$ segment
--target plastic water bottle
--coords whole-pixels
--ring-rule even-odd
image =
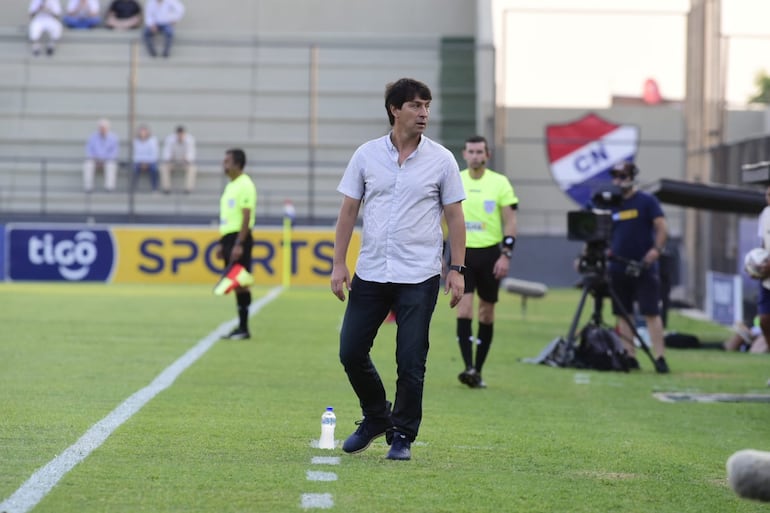
[[[335,442],[334,435],[336,424],[336,416],[332,407],[328,406],[322,415],[321,420],[321,434],[319,442],[319,448],[324,449],[335,449]]]

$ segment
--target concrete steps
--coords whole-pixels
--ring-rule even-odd
[[[337,39],[315,47],[299,38],[257,38],[191,34],[179,35],[170,59],[147,57],[136,32],[68,31],[52,57],[30,57],[24,30],[0,29],[0,211],[32,212],[42,209],[51,212],[115,213],[136,211],[174,215],[215,215],[219,196],[224,184],[220,165],[225,148],[242,147],[248,155],[248,170],[261,192],[257,215],[280,217],[286,198],[294,202],[299,216],[336,217],[340,199],[335,189],[348,160],[359,143],[386,133],[389,129],[382,99],[385,84],[398,76],[414,76],[431,83],[438,83],[438,47],[424,38],[417,50],[405,40],[403,45],[379,44],[373,38],[359,37],[356,45]],[[128,201],[129,173],[124,169],[119,172],[119,191],[103,199],[98,192],[87,198],[82,192],[81,170],[85,142],[101,117],[108,117],[121,142],[121,160],[130,161],[131,124],[146,123],[161,141],[177,124],[184,124],[197,140],[199,176],[195,193],[188,197],[157,197],[142,189]],[[433,100],[433,126],[440,124],[440,99]],[[311,63],[314,58],[318,67],[311,83]],[[40,174],[42,160],[46,161],[45,179]],[[432,126],[427,135],[439,139]],[[311,90],[318,95],[311,101]]]

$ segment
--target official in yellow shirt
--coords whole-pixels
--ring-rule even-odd
[[[485,388],[486,384],[480,375],[491,345],[493,336],[495,304],[498,300],[500,282],[508,273],[516,236],[516,211],[519,201],[510,182],[507,177],[486,167],[490,154],[486,138],[476,135],[466,140],[463,152],[468,168],[460,172],[467,199],[462,204],[466,224],[465,285],[464,294],[457,307],[457,337],[465,369],[457,376],[461,382],[472,388]],[[479,296],[477,337],[473,337],[472,325],[475,293]],[[475,346],[475,360],[473,352]]]
[[[219,229],[221,237],[216,253],[217,258],[224,259],[226,268],[237,262],[250,272],[252,268],[252,251],[253,245],[252,230],[254,226],[257,197],[257,190],[252,180],[244,171],[246,160],[245,152],[240,149],[228,149],[225,154],[223,165],[224,172],[230,179],[223,192],[220,201],[220,222]],[[236,287],[235,292],[239,324],[234,330],[223,338],[237,340],[250,338],[248,323],[251,295],[248,287]]]

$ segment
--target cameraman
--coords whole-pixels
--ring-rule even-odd
[[[613,223],[609,272],[610,281],[619,300],[627,312],[632,316],[634,300],[638,303],[640,313],[645,319],[655,358],[655,370],[659,373],[669,373],[669,368],[664,357],[664,341],[662,320],[660,314],[660,285],[657,262],[661,255],[667,238],[667,224],[659,202],[653,195],[638,190],[636,178],[639,171],[633,162],[619,162],[610,171],[613,185],[619,187],[622,197],[620,202],[610,207],[613,213]],[[620,314],[622,310],[613,301],[613,312],[616,316],[620,336],[628,352],[630,369],[639,368],[639,364],[635,357],[632,328],[628,325]]]

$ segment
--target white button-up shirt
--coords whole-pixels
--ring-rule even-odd
[[[31,14],[37,11],[43,4],[49,12],[44,11],[39,13],[34,17],[37,19],[41,19],[45,18],[50,19],[58,19],[62,14],[62,8],[59,0],[31,0],[28,11]]]
[[[457,163],[452,153],[441,145],[423,135],[417,149],[399,166],[398,161],[399,153],[388,135],[360,145],[353,155],[341,180],[337,190],[350,198],[362,200],[363,227],[361,248],[358,258],[355,273],[363,280],[384,283],[420,283],[441,273],[442,242],[441,217],[443,206],[463,200],[465,195]]]
[[[145,26],[150,27],[157,25],[166,25],[179,22],[182,18],[185,12],[185,6],[178,0],[148,0],[145,6]]]

